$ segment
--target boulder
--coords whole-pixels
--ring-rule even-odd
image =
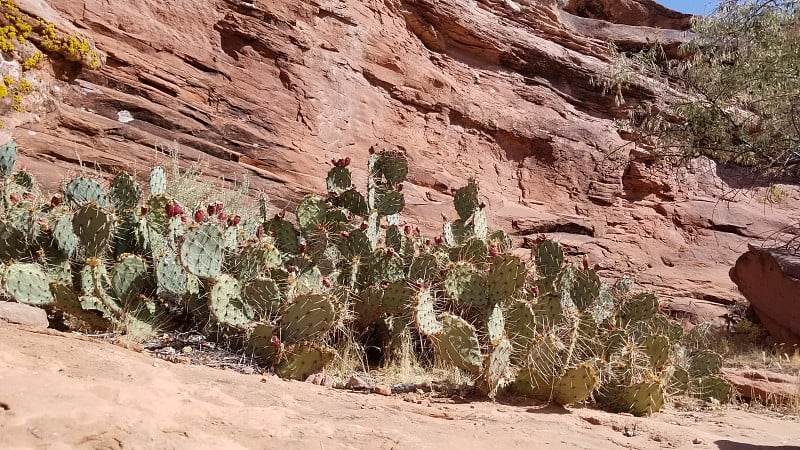
[[[800,257],[785,250],[760,248],[750,245],[749,251],[738,258],[735,265],[730,271],[730,277],[750,303],[759,319],[768,331],[773,342],[790,345],[800,345]]]
[[[735,388],[738,394],[745,399],[758,401],[766,404],[791,405],[800,400],[800,377],[761,370],[731,369],[727,368],[722,371],[723,377],[729,381]]]
[[[46,312],[43,309],[19,303],[3,301],[0,301],[0,320],[15,324],[23,325],[40,328],[49,328],[49,323]]]

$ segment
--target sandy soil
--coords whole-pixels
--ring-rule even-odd
[[[487,402],[462,403],[424,402],[420,404],[404,401],[402,396],[387,397],[329,389],[305,383],[283,381],[272,376],[248,375],[205,367],[169,363],[107,343],[66,335],[52,335],[0,323],[0,448],[96,449],[247,448],[317,449],[364,448],[374,449],[507,448],[544,449],[631,449],[676,448],[740,450],[800,448],[800,423],[731,409],[708,412],[665,412],[647,420],[593,410],[532,406],[513,406]],[[623,430],[634,430],[635,436],[627,437]]]

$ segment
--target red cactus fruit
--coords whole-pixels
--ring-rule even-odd
[[[489,249],[489,256],[493,258],[497,257],[500,253],[498,247],[495,245],[491,245]]]
[[[345,157],[343,167],[346,167],[350,165],[351,163],[351,158],[349,157]]]
[[[55,193],[52,197],[50,202],[53,207],[55,207],[59,206],[62,202],[62,198],[61,194]]]
[[[227,214],[224,213],[224,212],[220,212],[217,214],[217,218],[219,222],[226,222],[227,218]]]
[[[441,236],[437,236],[435,239],[436,244],[439,245],[440,245],[444,243],[444,238]]]
[[[259,225],[256,230],[256,235],[258,239],[262,239],[264,237],[265,231],[264,227],[263,225]]]
[[[401,183],[400,182],[397,186],[397,191],[402,191],[403,189],[403,184]]]
[[[360,225],[360,229],[363,231],[366,231],[369,227],[369,225],[365,222],[364,222]]]
[[[20,197],[18,193],[15,192],[10,195],[10,201],[15,204],[20,202],[21,201]]]
[[[233,215],[232,225],[235,226],[239,225],[241,222],[241,216],[239,215],[235,215],[234,217]]]
[[[330,288],[332,285],[331,281],[327,278],[323,278],[322,281],[323,286],[326,288]]]
[[[301,243],[299,244],[298,245],[298,250],[297,248],[298,254],[303,254],[306,252],[307,248],[307,244],[305,243]]]
[[[346,231],[342,231],[341,234],[342,237],[345,238],[349,238],[350,234],[350,233]]]
[[[201,209],[198,209],[194,214],[194,218],[195,222],[200,223],[205,219],[206,213],[206,212]]]
[[[188,221],[188,217],[184,214],[181,214],[180,218],[182,223],[186,223]]]
[[[270,340],[270,345],[277,349],[279,349],[281,346],[281,342],[279,337],[275,335],[273,335]]]
[[[24,192],[22,196],[24,200],[31,200],[33,197],[32,193],[28,192]]]
[[[214,204],[208,204],[206,208],[206,211],[209,216],[212,216],[216,214],[216,208]]]
[[[412,231],[412,227],[410,225],[406,225],[405,227],[404,225],[404,234],[407,235],[411,235]]]

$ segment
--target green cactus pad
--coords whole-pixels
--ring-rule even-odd
[[[149,182],[150,194],[152,196],[156,196],[165,194],[167,189],[167,176],[166,171],[163,167],[157,166],[151,169]]]
[[[296,213],[299,225],[302,230],[308,230],[317,224],[329,207],[324,200],[314,196],[306,196],[300,203],[297,208]]]
[[[464,220],[460,219],[452,222],[446,222],[443,226],[443,236],[447,245],[452,247],[462,245],[466,239],[467,239],[472,235],[470,230]]]
[[[26,264],[18,263],[7,266],[4,276],[4,287],[7,293],[17,302],[35,306],[41,306],[50,304],[54,301],[50,289],[47,275],[41,267],[37,264]]]
[[[492,351],[487,357],[485,366],[480,377],[476,382],[476,387],[491,399],[495,398],[499,389],[506,382],[511,370],[511,356],[514,348],[508,339],[503,338],[494,345]]]
[[[652,414],[661,410],[664,404],[664,400],[665,394],[662,385],[657,381],[648,381],[634,384],[615,391],[607,403],[610,408],[615,412],[625,412],[630,413],[636,416],[647,416]]]
[[[388,151],[381,154],[378,158],[375,164],[375,169],[377,169],[377,173],[385,179],[390,185],[394,186],[406,180],[408,173],[408,162],[404,154],[399,151]]]
[[[256,277],[264,271],[279,266],[282,262],[282,258],[280,253],[276,247],[266,242],[250,243],[242,248],[234,258],[233,269],[240,281],[247,281]]]
[[[408,307],[415,292],[413,288],[404,280],[400,280],[389,284],[383,291],[381,303],[381,309],[383,313],[392,315],[401,313]]]
[[[462,318],[445,312],[441,317],[441,321],[443,328],[440,332],[431,336],[431,340],[436,354],[438,358],[470,373],[477,374],[481,372],[483,361],[480,344],[474,327]]]
[[[188,286],[187,288],[188,275],[184,268],[178,262],[175,257],[170,254],[159,259],[155,270],[158,292],[160,295],[181,296],[188,294]]]
[[[654,318],[658,312],[659,304],[658,300],[653,294],[639,294],[624,303],[621,310],[620,317],[623,323],[628,323],[647,322]]]
[[[553,294],[546,294],[538,298],[534,308],[538,324],[546,326],[551,326],[561,321],[564,316],[564,310],[560,296]]]
[[[110,241],[114,231],[114,217],[99,206],[93,203],[86,203],[75,211],[72,218],[73,231],[79,242],[85,251],[86,257],[97,257],[102,255],[109,247]]]
[[[646,337],[641,341],[640,346],[644,352],[649,356],[651,367],[655,370],[660,370],[668,361],[670,353],[670,342],[668,338],[664,336],[652,335]]]
[[[602,283],[596,271],[589,269],[575,271],[575,276],[570,298],[579,311],[585,311],[594,306],[599,298]]]
[[[387,216],[400,213],[405,208],[405,199],[403,193],[396,191],[388,191],[378,195],[376,200],[375,207],[378,213],[383,216]]]
[[[148,276],[148,270],[146,262],[142,257],[135,255],[126,255],[112,268],[111,275],[111,285],[116,297],[124,303],[131,301],[136,295],[140,293],[146,288],[149,281]]]
[[[454,205],[457,212],[462,220],[466,220],[476,212],[479,204],[478,193],[478,187],[477,183],[474,179],[470,179],[467,185],[457,190],[454,196]]]
[[[447,271],[444,281],[445,292],[460,306],[465,307],[484,308],[489,304],[489,300],[487,296],[486,281],[472,264],[466,263],[459,263]]]
[[[9,176],[13,170],[16,159],[18,154],[16,142],[12,139],[0,146],[0,177],[4,178]]]
[[[265,232],[274,234],[275,244],[281,252],[291,254],[296,253],[299,245],[298,232],[296,228],[289,222],[279,217],[275,217],[264,224]]]
[[[30,191],[34,189],[36,185],[36,181],[29,171],[18,171],[13,174],[11,178],[14,183],[28,191]]]
[[[378,286],[371,285],[359,292],[355,299],[354,305],[354,309],[358,326],[364,328],[370,325],[382,315],[382,304],[383,290]]]
[[[68,204],[73,207],[79,207],[88,203],[92,202],[99,206],[106,206],[107,202],[105,190],[98,182],[92,179],[84,177],[80,177],[72,180],[66,184],[63,190],[64,197]]]
[[[491,302],[498,303],[509,301],[518,293],[525,283],[527,271],[525,265],[517,255],[506,254],[497,257],[492,260],[490,270],[487,279],[487,291],[488,297]]]
[[[349,232],[348,236],[337,243],[337,247],[344,258],[350,260],[357,257],[362,258],[368,257],[373,251],[370,241],[365,232],[358,229]]]
[[[215,280],[209,294],[208,304],[209,310],[219,324],[236,329],[244,329],[253,322],[255,318],[255,314],[251,307],[242,300],[240,285],[238,281],[233,277],[226,274],[222,274]]]
[[[0,257],[3,261],[16,260],[22,259],[29,256],[29,248],[27,244],[27,234],[20,229],[11,222],[6,220],[0,220]]]
[[[425,290],[418,293],[415,298],[416,304],[413,309],[414,320],[419,333],[424,336],[438,336],[443,330],[443,324],[436,318],[435,299],[431,294],[429,290]]]
[[[327,185],[327,190],[330,192],[340,193],[351,188],[352,184],[352,176],[350,170],[345,167],[338,167],[338,166],[330,169],[328,173],[326,181]]]
[[[733,397],[734,391],[732,385],[723,378],[715,376],[709,376],[690,381],[690,394],[695,397],[705,400],[715,400],[724,403],[730,402]]]
[[[505,320],[505,325],[506,331],[515,348],[524,349],[529,348],[534,336],[536,332],[536,321],[533,310],[527,302],[523,301],[515,301],[507,309]]]
[[[224,257],[224,244],[222,231],[216,226],[209,224],[201,224],[196,228],[192,229],[186,233],[180,247],[180,260],[182,264],[188,272],[202,278],[217,278],[221,273],[221,269]]]
[[[246,336],[245,351],[254,356],[265,360],[271,364],[273,359],[278,354],[278,349],[274,346],[272,341],[276,328],[272,324],[266,323],[259,323],[247,330]]]
[[[281,293],[278,285],[272,278],[256,278],[251,280],[242,287],[242,297],[245,302],[252,307],[257,316],[263,319],[271,319],[278,313],[281,303]]]
[[[484,211],[480,209],[475,211],[470,219],[472,231],[475,237],[484,241],[488,240],[488,220]]]
[[[296,297],[292,302],[284,306],[281,315],[280,323],[282,340],[289,343],[315,339],[325,335],[333,328],[336,322],[336,308],[330,296],[317,294],[305,294]]]
[[[429,281],[439,276],[439,267],[438,262],[435,256],[427,253],[423,253],[413,258],[408,271],[409,273],[409,280],[418,280]]]
[[[534,255],[537,274],[541,277],[555,277],[559,273],[564,262],[564,254],[560,245],[552,240],[545,240],[538,245],[534,251]]]
[[[455,260],[468,261],[476,263],[481,263],[486,261],[488,257],[489,248],[483,240],[474,237],[466,240],[461,247],[455,247],[451,249],[450,254],[451,260]]]
[[[718,354],[712,351],[704,350],[690,356],[688,370],[692,378],[696,378],[714,375],[718,374],[722,368],[723,358]]]
[[[379,284],[383,282],[390,283],[404,279],[404,275],[403,262],[399,255],[395,253],[390,255],[388,249],[378,249],[373,252],[368,261],[368,272],[373,284]]]
[[[354,189],[347,189],[338,196],[337,203],[341,207],[345,208],[353,214],[363,217],[366,217],[369,213],[369,207],[366,200],[363,195]]]
[[[111,203],[117,211],[129,210],[136,207],[141,199],[142,195],[142,189],[132,176],[125,172],[121,172],[115,176],[110,186],[109,195]]]
[[[599,386],[600,382],[599,374],[596,368],[592,365],[588,363],[583,363],[575,367],[568,369],[565,372],[559,379],[553,388],[552,396],[552,400],[556,403],[564,406],[586,401]]]
[[[491,345],[497,345],[501,340],[505,338],[505,320],[503,308],[498,304],[494,304],[489,310],[485,320],[488,339]]]
[[[292,349],[283,361],[278,364],[275,368],[275,373],[282,378],[288,378],[298,380],[304,380],[310,376],[322,370],[327,364],[333,360],[336,355],[336,351],[329,347],[317,344],[306,344]]]

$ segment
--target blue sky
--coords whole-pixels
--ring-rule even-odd
[[[718,0],[656,0],[660,3],[670,8],[681,12],[695,14],[704,14],[712,12],[718,3]]]

